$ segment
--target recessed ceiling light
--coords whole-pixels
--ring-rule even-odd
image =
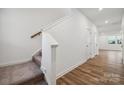
[[[102,11],[103,9],[104,8],[99,8],[99,11]]]
[[[108,20],[106,20],[105,23],[106,25],[108,22]]]

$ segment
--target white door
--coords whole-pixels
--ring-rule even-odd
[[[91,50],[92,52],[91,45],[91,33],[89,29],[86,30],[87,35],[85,36],[87,36],[86,39],[86,43],[85,48],[86,46],[85,52],[87,61],[90,57],[91,59]]]
[[[121,33],[122,35],[122,42],[121,46],[122,50],[122,62],[124,65],[124,33],[123,28]]]
[[[124,65],[124,17],[123,15],[122,22],[122,33],[121,31],[122,37],[122,62]]]

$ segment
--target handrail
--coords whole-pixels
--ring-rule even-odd
[[[32,35],[31,34],[31,38],[37,37],[36,36],[41,34],[43,32],[40,31],[36,33]]]

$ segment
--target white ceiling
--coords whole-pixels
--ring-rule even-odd
[[[111,33],[116,32],[114,33],[118,32],[117,33],[121,30],[121,25],[122,17],[124,14],[124,8],[104,8],[100,11],[99,12],[99,8],[79,8],[81,9],[77,9],[79,10],[85,15],[98,27],[98,31],[101,33],[108,33],[113,32]],[[107,19],[108,23],[106,25],[105,22]]]

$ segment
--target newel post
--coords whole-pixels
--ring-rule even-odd
[[[42,62],[41,69],[43,72],[45,76],[45,78],[48,84],[51,85],[55,85],[56,83],[56,49],[58,45],[57,41],[48,33],[44,32],[42,32],[42,60],[41,64]]]

